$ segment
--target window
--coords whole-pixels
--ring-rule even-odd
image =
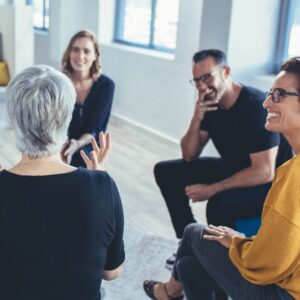
[[[33,20],[34,28],[38,30],[47,31],[49,28],[49,0],[27,0],[27,4],[29,5],[33,5]]]
[[[159,50],[169,52],[173,52],[176,47],[177,28],[179,7],[179,0],[118,0],[117,3],[116,26],[115,35],[115,42],[141,47]]]
[[[300,0],[281,0],[281,6],[279,20],[278,34],[275,52],[275,66],[274,71],[277,72],[284,61],[288,58],[295,56],[300,56],[300,42],[299,44],[300,36]]]

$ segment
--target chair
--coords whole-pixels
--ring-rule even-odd
[[[250,237],[256,234],[261,224],[261,219],[260,217],[256,217],[256,218],[243,219],[237,220],[235,226],[235,230],[236,230],[243,233],[248,237]]]

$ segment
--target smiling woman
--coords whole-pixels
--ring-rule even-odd
[[[71,78],[75,87],[77,96],[76,102],[68,133],[69,139],[62,152],[62,156],[66,162],[74,166],[83,166],[85,165],[78,151],[83,150],[88,154],[91,149],[90,142],[94,136],[99,143],[98,136],[98,132],[102,131],[105,132],[110,115],[112,104],[115,84],[111,79],[101,73],[99,45],[93,33],[89,31],[84,30],[77,33],[72,37],[64,54],[62,60],[62,71]]]
[[[297,72],[296,66],[298,66],[300,72],[300,59],[294,58],[293,60],[289,60],[282,66],[281,70],[273,84],[271,90],[267,94],[267,98],[264,103],[264,107],[268,110],[266,128],[271,131],[277,131],[282,133],[286,136],[290,143],[294,134],[298,135],[300,127],[299,122],[300,107],[299,102],[300,96],[299,89],[300,91],[299,76],[296,72]]]

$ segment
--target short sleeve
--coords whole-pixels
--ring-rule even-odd
[[[110,178],[111,194],[111,201],[113,201],[113,214],[115,227],[114,230],[114,235],[110,244],[108,248],[107,253],[106,263],[104,269],[107,270],[112,270],[118,267],[124,262],[125,258],[125,254],[123,238],[124,226],[124,218],[123,209],[120,196],[116,185],[114,181]]]

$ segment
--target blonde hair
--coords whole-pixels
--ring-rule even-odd
[[[87,30],[84,30],[77,32],[71,39],[63,55],[61,65],[62,63],[62,72],[66,74],[67,74],[70,78],[73,72],[73,69],[70,62],[70,53],[72,49],[72,47],[75,41],[79,38],[88,38],[93,43],[96,56],[96,58],[92,65],[90,69],[90,76],[95,80],[99,77],[101,73],[100,58],[100,54],[99,45],[97,41],[93,32]]]

